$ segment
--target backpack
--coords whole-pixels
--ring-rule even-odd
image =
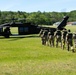
[[[44,37],[45,36],[49,33],[48,32],[46,29],[43,33]]]
[[[72,33],[68,33],[68,37],[67,35],[68,39],[72,39],[73,34]]]
[[[65,38],[66,37],[67,31],[63,31],[63,38]]]
[[[57,31],[56,35],[62,36],[61,35],[61,31]]]

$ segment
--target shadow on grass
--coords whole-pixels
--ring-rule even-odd
[[[73,53],[76,53],[76,49],[75,47],[74,51],[70,50],[69,51]]]
[[[26,35],[22,35],[14,34],[15,35],[11,35],[10,38],[32,38],[32,37],[34,38],[37,37],[35,38],[40,37],[36,34]]]
[[[12,35],[8,38],[3,37],[5,36],[0,36],[0,39],[9,39],[9,41],[13,41],[18,40],[25,38],[36,38],[40,36],[34,34],[30,35],[21,35],[15,34],[13,35]]]
[[[76,49],[75,48],[73,53],[76,53]]]
[[[5,37],[1,36],[0,35],[0,39],[5,39]]]

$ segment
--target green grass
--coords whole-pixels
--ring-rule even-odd
[[[39,35],[30,35],[26,36],[26,35],[23,37],[12,37],[11,35],[11,38],[7,39],[3,37],[0,37],[0,75],[76,75],[76,53],[72,53],[72,51],[62,50],[60,47],[58,48],[46,46],[41,45],[41,41],[40,37],[36,37]]]
[[[71,26],[68,25],[64,28],[69,29],[73,32],[75,32],[76,30],[76,26],[75,25]],[[49,26],[52,27],[56,28],[56,26]]]
[[[64,28],[69,29],[73,32],[76,32],[76,26],[74,25],[72,26],[67,26]]]
[[[11,27],[10,29],[12,34],[18,34],[18,27]]]

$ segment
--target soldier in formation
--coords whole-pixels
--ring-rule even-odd
[[[41,29],[40,33],[39,34],[40,38],[41,36],[42,45],[46,45],[48,40],[47,37],[48,31],[44,29]]]
[[[72,52],[74,52],[73,43],[73,34],[69,29],[68,32],[66,36],[67,48],[68,52],[71,48]]]
[[[73,43],[75,46],[76,48],[76,33],[72,34],[74,33],[70,32],[70,30],[67,31],[66,29],[61,30],[63,31],[57,30],[54,32],[54,31],[50,29],[49,31],[45,29],[42,30],[42,28],[39,34],[41,38],[42,42],[42,45],[47,45],[47,44],[51,47],[55,47],[53,46],[59,47],[59,44],[62,49],[63,49],[67,48],[68,52],[70,50],[72,50],[72,52],[76,52],[74,50]],[[74,39],[74,43],[73,42]],[[55,44],[54,45],[54,43],[55,43]]]
[[[43,33],[44,29],[41,29],[39,33],[39,35],[41,38],[42,45],[44,45],[44,42],[43,39],[44,41],[43,37]]]
[[[58,47],[59,43],[60,43],[62,47],[61,36],[61,32],[62,31],[58,30],[54,33],[54,35],[56,38],[56,47]]]
[[[74,46],[76,49],[76,33],[75,31],[73,35],[74,42]]]
[[[62,49],[66,48],[65,47],[66,39],[67,30],[65,29],[64,29],[63,28],[61,37],[62,43]]]
[[[48,35],[48,41],[50,46],[53,47],[54,47],[54,31],[53,30],[49,30]]]

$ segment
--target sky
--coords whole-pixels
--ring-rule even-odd
[[[76,10],[76,0],[0,0],[0,10],[3,11],[18,11],[31,12],[36,12],[38,11],[45,12],[43,11],[48,12],[54,12],[52,11],[59,12],[69,12],[73,10]]]

